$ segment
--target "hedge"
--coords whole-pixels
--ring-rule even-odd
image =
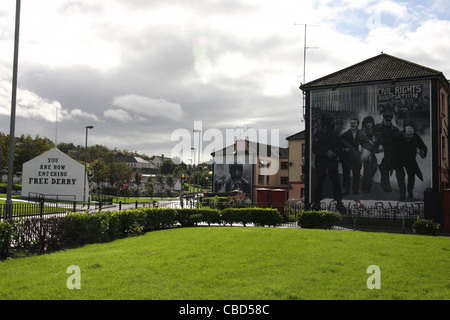
[[[174,209],[158,208],[142,208],[119,211],[108,211],[91,213],[87,212],[68,213],[65,217],[53,217],[45,219],[36,218],[4,221],[0,223],[0,259],[5,259],[10,253],[12,246],[17,251],[30,253],[51,252],[67,248],[72,248],[92,243],[106,242],[121,238],[168,227],[176,224],[175,216],[176,212]]]
[[[260,226],[269,225],[276,225],[282,222],[282,218],[276,209],[248,208],[235,208],[222,210],[214,209],[179,209],[157,208],[140,208],[117,211],[105,211],[92,213],[86,212],[69,213],[63,217],[53,217],[45,219],[37,218],[4,221],[0,223],[0,259],[5,259],[11,254],[13,249],[17,252],[32,253],[53,252],[61,249],[78,247],[86,244],[106,242],[155,230],[176,226],[178,222],[182,227],[188,227],[196,225],[201,222],[213,224],[253,223]]]
[[[221,223],[221,215],[219,210],[215,209],[204,209],[176,209],[176,216],[175,220],[183,227],[190,227],[202,222],[208,223],[208,225],[212,224]]]
[[[11,246],[13,233],[13,222],[12,224],[10,220],[5,222],[1,222],[0,225],[0,259],[5,259]]]
[[[283,219],[280,213],[275,209],[253,208],[229,208],[222,210],[222,218],[223,222],[231,225],[234,223],[241,223],[244,225],[252,223],[257,226],[265,226],[263,225],[274,226],[279,225]]]
[[[302,211],[299,213],[298,224],[301,228],[318,229],[332,229],[334,226],[339,225],[343,217],[337,213],[325,210],[317,211],[311,210],[313,211]]]

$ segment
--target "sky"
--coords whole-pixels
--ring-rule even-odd
[[[45,137],[57,143],[65,142],[85,146],[86,126],[94,126],[88,133],[88,145],[100,144],[111,149],[126,150],[150,156],[160,155],[181,157],[186,164],[193,161],[192,147],[201,151],[201,161],[206,160],[212,149],[232,144],[234,137],[245,138],[245,132],[252,132],[258,141],[287,146],[286,137],[304,130],[300,82],[311,81],[365,60],[383,52],[442,72],[450,78],[450,0],[401,1],[383,0],[285,0],[279,1],[257,0],[21,0],[21,8],[18,81],[15,134]],[[10,133],[12,78],[16,0],[1,0],[0,13],[0,132]],[[306,69],[304,65],[305,23],[307,27],[306,48]]]

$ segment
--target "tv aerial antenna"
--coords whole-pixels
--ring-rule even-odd
[[[308,47],[307,44],[307,30],[308,26],[315,27],[320,27],[319,25],[303,24],[295,23],[295,25],[299,25],[304,26],[304,37],[303,56],[303,79],[302,84],[306,84],[306,57],[307,49],[316,49],[319,47]],[[303,121],[302,119],[303,122],[305,118],[305,114],[306,96],[304,92],[303,91]]]

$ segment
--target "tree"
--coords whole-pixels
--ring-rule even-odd
[[[57,146],[58,150],[66,154],[70,154],[68,153],[72,151],[77,149],[79,148],[72,143],[59,143]]]
[[[2,132],[0,132],[0,183],[2,183],[2,179],[3,173],[7,171],[8,160],[9,144],[9,136]]]
[[[168,175],[166,179],[166,182],[170,189],[171,188],[174,186],[174,181],[171,175]]]
[[[141,170],[136,170],[134,173],[134,182],[136,185],[136,190],[138,197],[140,194],[140,187],[142,179],[142,174]]]
[[[96,183],[97,187],[101,188],[100,187],[103,183],[107,182],[109,169],[108,171],[108,164],[102,159],[97,159],[90,163],[89,168],[94,171],[94,176],[91,180]]]
[[[111,162],[113,163],[109,163],[109,165],[108,180],[112,187],[118,189],[121,185],[122,183],[126,181],[130,181],[132,177],[132,173],[133,173],[131,168],[123,162]]]
[[[14,173],[22,172],[22,165],[26,162],[53,148],[54,146],[53,142],[46,138],[41,138],[38,134],[34,139],[29,135],[22,135],[15,141],[14,154]]]
[[[156,177],[156,179],[159,185],[159,188],[162,192],[164,189],[164,176],[162,174],[158,174]]]
[[[140,185],[142,181],[142,171],[140,170],[136,170],[134,173],[134,181],[138,188],[139,188]]]
[[[95,145],[88,147],[88,155],[91,160],[91,161],[97,159],[106,159],[104,158],[108,156],[106,155],[113,153],[105,146],[104,146],[96,144],[97,145]]]
[[[150,180],[152,179],[149,179],[146,184],[145,189],[146,187],[146,191],[149,196],[153,196],[154,190],[154,183]]]
[[[174,166],[173,162],[169,160],[170,161],[165,161],[162,165],[160,170],[161,174],[165,175],[172,174],[173,170],[174,170]]]

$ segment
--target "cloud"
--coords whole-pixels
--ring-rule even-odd
[[[104,112],[104,114],[105,118],[109,119],[113,119],[124,123],[139,122],[143,122],[147,120],[146,118],[138,116],[133,116],[131,115],[126,111],[122,109],[118,109],[112,110],[114,109],[109,109]]]
[[[172,120],[177,122],[183,120],[183,111],[181,105],[177,103],[173,103],[161,98],[162,99],[158,99],[132,94],[125,95],[119,96],[114,97],[113,101],[113,105],[121,108],[127,111],[122,112],[122,116],[129,112],[135,113],[143,116],[148,119],[163,118]]]
[[[40,120],[44,120],[48,122],[65,121],[76,120],[81,118],[90,119],[94,121],[99,121],[99,118],[95,114],[86,112],[79,109],[68,110],[63,108],[60,102],[53,100],[43,98],[33,92],[28,90],[18,89],[16,99],[16,118],[22,118]],[[11,89],[12,85],[9,81],[0,80],[0,115],[10,116],[11,112]]]
[[[100,121],[100,120],[96,114],[83,111],[79,109],[74,109],[70,111],[64,110],[62,110],[59,114],[61,119],[64,120],[75,120],[81,118],[88,119],[96,122]]]
[[[29,133],[52,137],[56,114],[64,125],[58,126],[58,140],[84,144],[84,125],[94,125],[96,129],[89,133],[89,143],[100,143],[112,148],[137,150],[148,155],[170,153],[172,132],[178,127],[191,131],[195,120],[203,121],[204,129],[278,128],[290,135],[304,129],[302,118],[302,94],[298,88],[303,79],[304,22],[308,24],[307,42],[306,81],[313,80],[384,52],[450,74],[447,58],[450,51],[450,42],[441,40],[450,32],[449,3],[443,0],[428,1],[426,5],[410,0],[291,0],[279,2],[268,0],[191,1],[89,0],[42,0],[22,2],[17,133]],[[6,1],[0,11],[0,128],[7,131],[9,118],[15,6],[13,1]]]

